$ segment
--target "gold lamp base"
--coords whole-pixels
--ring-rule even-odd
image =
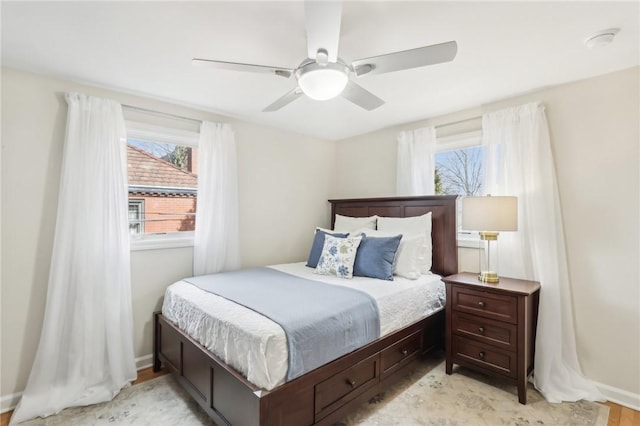
[[[478,276],[478,280],[482,282],[490,283],[494,284],[499,282],[499,279],[498,274],[492,271],[481,271]]]
[[[492,241],[496,241],[498,237],[499,233],[500,232],[488,231],[480,231],[479,234],[481,240]]]

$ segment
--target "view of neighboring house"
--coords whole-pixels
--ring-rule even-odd
[[[183,231],[193,231],[195,227],[195,216],[197,197],[197,159],[193,158],[196,150],[191,150],[184,170],[167,161],[139,148],[128,144],[128,164],[129,204],[128,206],[130,234],[139,234],[164,233]]]

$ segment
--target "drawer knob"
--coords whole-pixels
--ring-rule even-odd
[[[407,356],[408,354],[408,350],[406,349],[402,349],[401,352],[403,356]]]
[[[350,379],[346,379],[346,383],[350,385],[353,388],[357,387],[356,386],[356,382]]]
[[[478,305],[481,307],[485,307],[485,302],[483,301],[478,301]]]
[[[478,356],[480,359],[484,359],[485,355],[485,353],[483,352],[479,352]]]
[[[478,330],[479,333],[484,333],[485,331],[484,327],[479,327]]]

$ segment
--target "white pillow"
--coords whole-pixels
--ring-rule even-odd
[[[362,239],[360,236],[341,238],[337,238],[327,234],[325,238],[323,249],[314,273],[322,275],[335,275],[342,278],[353,278],[353,268],[358,248]]]
[[[421,276],[420,259],[420,253],[424,243],[424,236],[418,235],[403,235],[398,248],[394,262],[393,274],[398,276],[413,280],[417,279]],[[351,235],[360,235],[363,233],[369,237],[391,237],[400,234],[362,228],[352,232]]]
[[[414,280],[419,278],[421,274],[420,261],[420,252],[423,246],[424,236],[414,235],[416,236],[403,236],[397,252],[394,267],[394,274],[409,279]]]
[[[377,229],[381,231],[396,233],[400,233],[406,236],[410,236],[417,235],[424,236],[423,245],[419,255],[420,269],[422,274],[429,274],[432,266],[432,242],[431,238],[432,218],[431,211],[421,216],[401,218],[389,217],[378,217],[377,224]]]
[[[375,230],[378,216],[362,217],[354,217],[344,216],[337,214],[335,216],[334,231],[345,232],[351,232],[351,231],[359,228],[363,228]]]

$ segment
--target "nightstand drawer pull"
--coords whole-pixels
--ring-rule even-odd
[[[483,301],[478,301],[478,305],[481,307],[485,307],[485,302]]]
[[[406,349],[402,349],[401,352],[403,356],[407,356],[408,354],[408,350]]]
[[[484,327],[479,327],[478,330],[478,332],[484,334],[485,330]]]
[[[356,383],[355,381],[350,379],[346,379],[346,383],[350,385],[353,389],[354,388],[356,387]]]
[[[484,359],[485,355],[485,353],[483,352],[479,352],[478,356],[480,359]]]

